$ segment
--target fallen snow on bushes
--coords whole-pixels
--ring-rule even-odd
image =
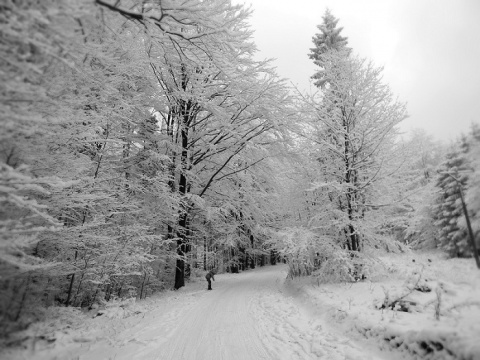
[[[480,272],[475,268],[473,260],[447,259],[438,254],[411,254],[380,256],[371,272],[374,276],[363,282],[336,284],[317,284],[310,278],[286,280],[287,266],[281,265],[261,268],[237,274],[217,274],[212,291],[206,291],[205,279],[195,279],[178,291],[171,291],[137,302],[133,300],[110,302],[106,308],[86,314],[71,308],[50,309],[50,320],[36,325],[10,339],[17,347],[0,353],[1,359],[91,359],[164,359],[173,360],[258,359],[293,360],[323,359],[327,360],[346,359],[356,360],[387,359],[480,359]],[[404,303],[389,306],[400,298]]]

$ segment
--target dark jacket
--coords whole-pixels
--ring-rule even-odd
[[[215,281],[214,277],[214,273],[213,271],[209,271],[206,275],[205,278],[206,276],[207,281],[209,281],[211,279]]]

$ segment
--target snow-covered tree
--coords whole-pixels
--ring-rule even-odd
[[[327,80],[324,71],[324,64],[327,59],[323,58],[324,54],[332,50],[341,51],[349,51],[347,38],[340,35],[344,27],[337,27],[339,20],[331,13],[330,9],[326,9],[325,14],[322,16],[323,22],[316,27],[321,31],[312,38],[315,47],[310,49],[309,58],[313,60],[315,65],[319,67],[317,71],[312,77],[315,81],[315,86],[323,86]]]
[[[146,291],[162,287],[162,263],[170,252],[169,241],[159,230],[159,225],[178,211],[177,196],[169,191],[165,159],[152,150],[162,140],[160,132],[144,130],[151,120],[156,88],[146,56],[142,56],[143,40],[135,26],[123,23],[114,12],[104,11],[93,2],[9,1],[2,5],[2,70],[2,118],[1,125],[2,147],[1,180],[2,184],[1,243],[2,319],[5,327],[25,316],[30,321],[42,312],[34,311],[38,305],[58,303],[87,306],[112,296],[144,296]]]
[[[434,214],[436,221],[436,225],[440,228],[439,246],[452,256],[459,257],[472,256],[472,249],[465,220],[465,216],[460,197],[460,193],[464,194],[468,192],[468,198],[473,207],[469,213],[472,223],[476,223],[478,216],[475,206],[470,199],[475,198],[477,189],[470,184],[475,184],[474,180],[470,180],[475,173],[475,153],[480,139],[478,127],[473,126],[471,133],[467,136],[463,136],[458,143],[447,153],[445,161],[440,166],[436,184],[440,191],[437,201],[434,207]],[[469,203],[467,200],[467,210]]]
[[[478,126],[473,129],[474,136],[477,140],[471,147],[468,155],[474,172],[470,176],[468,182],[468,187],[465,196],[465,202],[471,224],[470,225],[474,236],[477,253],[477,260],[480,255],[480,241],[479,237],[480,229],[480,142],[478,130]],[[459,227],[468,230],[468,224],[463,219],[458,222]]]
[[[182,198],[183,208],[179,211],[177,221],[169,224],[168,236],[177,240],[176,289],[184,285],[186,255],[191,249],[190,240],[196,241],[192,232],[192,212],[212,205],[208,198],[216,193],[215,187],[236,177],[240,171],[246,170],[265,159],[265,147],[278,140],[278,123],[282,116],[279,105],[287,98],[284,87],[268,64],[254,61],[252,57],[254,49],[245,20],[249,14],[242,7],[230,5],[227,1],[202,1],[202,8],[209,17],[182,24],[182,32],[162,34],[162,41],[152,40],[146,48],[152,71],[162,92],[162,103],[156,108],[161,130],[169,139],[170,143],[164,153],[170,160],[170,188]],[[245,210],[237,209],[238,213],[247,214]],[[223,206],[215,202],[215,206]]]
[[[381,75],[382,69],[362,59],[350,56],[350,52],[345,50],[339,51],[334,50],[322,55],[324,62],[324,74],[329,80],[317,102],[312,104],[315,110],[312,125],[315,129],[314,141],[318,144],[319,154],[317,160],[321,175],[313,184],[311,191],[321,190],[327,199],[331,210],[325,215],[318,214],[316,222],[325,223],[323,216],[334,216],[335,220],[329,219],[328,223],[334,224],[337,237],[349,250],[360,250],[363,241],[370,239],[362,231],[369,211],[378,207],[376,202],[379,183],[387,178],[395,170],[397,150],[396,139],[396,127],[406,116],[405,105],[396,100],[388,87],[382,83]]]
[[[480,214],[480,185],[479,181],[480,167],[480,142],[476,142],[478,143],[472,145],[471,150],[469,153],[469,160],[471,161],[473,172],[470,177],[468,184],[468,188],[466,192],[466,199],[469,211],[471,211],[473,216],[475,214]],[[479,231],[480,228],[477,223],[474,230]]]
[[[416,248],[435,248],[438,236],[438,229],[434,224],[432,204],[437,195],[435,185],[436,171],[438,166],[444,158],[445,146],[440,142],[435,140],[423,130],[417,129],[408,134],[407,139],[398,143],[404,150],[397,160],[398,170],[390,176],[386,184],[388,188],[396,190],[385,192],[381,202],[393,204],[385,209],[385,220],[381,230],[392,233],[398,241],[409,243]]]

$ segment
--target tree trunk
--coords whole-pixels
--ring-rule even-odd
[[[75,278],[75,273],[72,273],[71,276],[69,288],[66,302],[66,306],[68,307],[71,299],[72,291]],[[75,266],[76,264],[76,263],[78,255],[78,250],[75,251],[75,256],[74,261],[75,259]]]
[[[207,269],[207,249],[208,251],[207,244],[207,238],[205,235],[204,240],[204,251],[203,255],[204,265],[204,271],[208,270]]]
[[[65,305],[66,306],[68,307],[70,303],[72,292],[74,282],[75,278],[75,273],[73,273],[70,275],[71,277],[68,292],[67,299]]]
[[[466,220],[468,231],[470,241],[474,258],[476,262],[477,268],[480,269],[480,260],[478,251],[476,245],[475,239],[471,225],[470,220],[470,219],[464,199],[462,191],[459,185],[458,186],[458,190],[460,197],[464,214]]]
[[[144,272],[144,276],[141,286],[140,296],[140,300],[141,300],[143,296],[144,286],[147,278],[147,274],[145,270]]]
[[[14,321],[18,321],[21,315],[23,309],[25,305],[27,294],[29,289],[30,281],[30,276],[29,274],[26,280],[26,285],[25,290],[22,296],[19,306],[18,310],[14,319]]]
[[[182,125],[180,133],[181,135],[181,147],[182,149],[180,159],[181,172],[180,175],[178,191],[183,201],[186,201],[185,196],[187,192],[187,177],[186,173],[189,167],[188,164],[188,151],[189,129],[191,118],[192,104],[190,100],[182,103],[181,109],[182,113],[181,114]],[[187,225],[188,205],[184,202],[179,216],[177,235],[179,240],[177,240],[177,256],[174,288],[179,289],[185,285],[185,256],[188,250],[187,243]],[[187,76],[184,74],[182,81],[182,88],[186,88],[188,80]]]
[[[233,273],[239,273],[238,267],[238,263],[236,259],[235,258],[236,254],[235,253],[235,249],[233,246],[230,251],[231,262],[230,263],[230,272]]]
[[[272,249],[270,252],[270,264],[272,265],[276,265],[277,261],[277,255],[276,251]]]
[[[255,254],[251,254],[253,255],[250,255],[251,263],[250,267],[255,270],[256,262]],[[252,249],[252,252],[254,249],[254,236],[252,235],[250,235],[250,241]]]
[[[347,227],[347,240],[349,244],[348,248],[353,251],[359,251],[358,234],[356,234],[355,229],[352,223],[354,216],[354,210],[355,192],[353,188],[356,186],[356,177],[355,170],[350,169],[354,162],[353,149],[351,149],[351,143],[349,137],[350,130],[348,124],[345,113],[343,116],[344,140],[345,178],[345,182],[347,185],[346,197],[348,218],[350,222]],[[343,109],[341,113],[344,113]]]
[[[185,285],[185,268],[186,244],[185,233],[186,219],[187,215],[184,211],[180,216],[179,225],[179,231],[177,234],[178,238],[177,243],[177,256],[176,263],[175,280],[174,289],[179,289]]]

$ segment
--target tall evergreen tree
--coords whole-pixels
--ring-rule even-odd
[[[468,188],[465,195],[465,199],[470,217],[471,217],[471,223],[476,239],[476,248],[479,255],[480,255],[480,236],[478,235],[480,232],[480,126],[476,125],[474,128],[475,137],[477,141],[470,149],[469,156],[473,170],[468,183]],[[459,223],[460,227],[465,228],[467,224],[463,221]]]
[[[467,178],[464,171],[467,170],[465,158],[462,153],[457,148],[448,153],[446,159],[440,167],[441,171],[436,184],[441,189],[441,193],[434,208],[434,213],[435,223],[440,229],[439,233],[438,246],[448,253],[451,257],[462,257],[467,255],[469,251],[468,241],[466,241],[467,234],[465,230],[461,230],[457,225],[457,219],[462,216],[462,209],[461,204],[457,202],[459,189],[464,192]],[[459,182],[454,179],[455,177]]]
[[[465,257],[472,256],[472,250],[469,240],[466,226],[461,226],[464,222],[465,217],[460,199],[460,190],[464,194],[469,193],[470,197],[476,190],[470,186],[471,183],[470,178],[474,172],[474,167],[475,163],[472,159],[471,152],[477,148],[480,141],[480,132],[478,127],[473,127],[470,134],[461,138],[458,145],[449,152],[445,161],[441,166],[437,180],[436,185],[440,190],[440,194],[434,207],[435,224],[439,227],[439,246],[453,257]],[[476,223],[476,211],[471,211],[470,215]]]
[[[321,86],[325,83],[324,64],[325,60],[322,56],[330,50],[349,50],[347,46],[348,42],[347,38],[340,35],[344,27],[337,27],[339,20],[331,13],[330,9],[327,8],[322,18],[323,20],[322,24],[318,25],[317,28],[321,31],[312,38],[315,47],[310,49],[309,58],[313,60],[315,65],[319,66],[320,68],[312,77],[315,81],[315,86]]]

